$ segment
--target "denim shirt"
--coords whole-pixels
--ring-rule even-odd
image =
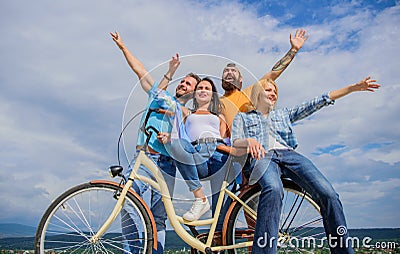
[[[318,96],[311,100],[295,106],[290,108],[286,108],[274,110],[269,113],[268,119],[269,129],[269,133],[280,143],[288,147],[295,149],[298,145],[297,139],[293,130],[292,124],[309,116],[322,108],[322,107],[334,104],[334,101],[330,99],[328,93]]]
[[[297,139],[293,130],[292,124],[314,113],[323,107],[334,104],[334,100],[330,100],[328,93],[327,93],[290,108],[277,109],[270,112],[267,119],[264,122],[264,118],[260,112],[253,110],[246,113],[240,113],[235,117],[232,130],[232,140],[244,138],[254,138],[263,146],[265,150],[268,150],[268,134],[275,138],[280,143],[285,146],[295,149],[298,145]]]
[[[175,112],[175,116],[170,116],[153,112],[148,119],[147,126],[151,126],[155,127],[158,131],[171,133],[176,121],[180,121],[182,117],[182,113],[180,108],[180,104],[175,97],[171,95],[168,91],[162,90],[158,88],[158,83],[155,82],[152,87],[148,92],[149,97],[145,112],[143,114],[140,123],[141,127],[149,108],[160,108]],[[159,142],[155,134],[153,134],[149,141],[149,147],[158,152],[164,155],[169,156],[169,155],[163,144]],[[137,146],[143,146],[146,139],[146,135],[139,129],[138,133]]]
[[[232,144],[236,139],[255,138],[264,148],[266,151],[268,148],[268,129],[267,119],[263,115],[263,114],[255,110],[250,111],[245,113],[240,111],[235,117],[233,121],[231,133],[231,140]]]

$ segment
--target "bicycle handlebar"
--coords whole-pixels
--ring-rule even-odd
[[[150,116],[152,112],[170,116],[174,116],[175,113],[171,111],[159,108],[149,108],[142,125],[140,128],[140,130],[147,136],[146,141],[143,147],[144,150],[147,150],[148,143],[150,139],[151,136],[154,132],[158,134],[160,132],[155,127],[151,126],[146,127],[148,121]],[[152,132],[148,131],[150,130],[154,130]]]
[[[172,116],[174,115],[174,112],[168,110],[157,108],[149,108],[147,112],[146,116],[140,129],[142,131],[148,134],[146,131],[146,127],[148,120],[152,112],[157,113]],[[154,127],[152,128],[155,130],[156,130]],[[159,132],[158,130],[156,131],[157,133]]]

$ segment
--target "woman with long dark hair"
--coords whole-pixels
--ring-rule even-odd
[[[170,143],[165,142],[168,151],[175,160],[177,166],[181,174],[186,181],[190,191],[194,194],[195,200],[190,210],[183,215],[184,220],[193,221],[198,219],[210,209],[210,204],[204,193],[200,180],[206,178],[210,177],[212,196],[212,209],[214,212],[224,174],[219,171],[226,168],[224,166],[228,158],[228,154],[221,152],[216,149],[218,145],[225,144],[224,139],[227,133],[227,127],[224,116],[221,114],[222,108],[216,88],[212,79],[206,77],[197,83],[193,95],[193,109],[183,108],[185,130],[189,140],[183,139],[176,140],[172,139]]]

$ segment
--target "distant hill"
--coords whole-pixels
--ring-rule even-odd
[[[13,238],[6,238],[0,239],[0,250],[33,250],[34,248],[34,241],[35,237],[17,237]]]
[[[400,239],[400,228],[373,228],[371,229],[349,229],[349,233],[351,237],[359,237],[357,238],[362,239],[365,237],[369,237],[373,239],[373,242],[382,240],[386,240],[386,241],[390,240],[394,240],[399,243]]]
[[[4,238],[17,237],[30,237],[35,235],[36,229],[35,227],[29,226],[13,223],[9,223],[1,224],[0,222],[0,239]]]

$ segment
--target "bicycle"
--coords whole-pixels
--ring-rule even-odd
[[[157,248],[157,232],[154,219],[148,206],[140,196],[131,189],[133,181],[144,181],[160,192],[171,225],[181,239],[191,247],[191,253],[212,253],[223,251],[230,253],[251,252],[257,211],[258,198],[260,194],[260,187],[257,185],[242,187],[235,191],[228,188],[227,173],[222,185],[215,211],[214,217],[190,222],[186,221],[176,214],[174,206],[166,184],[160,169],[145,153],[150,136],[159,131],[151,126],[146,127],[147,121],[151,113],[169,114],[166,110],[156,109],[149,109],[141,129],[147,134],[147,140],[137,156],[128,180],[122,175],[123,168],[119,165],[110,167],[111,176],[122,178],[119,182],[104,180],[95,180],[75,186],[66,191],[53,201],[42,217],[37,230],[35,240],[35,253],[133,253],[124,251],[123,244],[128,244],[134,247],[134,253],[151,253],[152,248]],[[323,234],[322,219],[319,213],[319,207],[306,192],[289,179],[282,179],[285,191],[284,204],[290,204],[287,209],[285,205],[282,209],[278,243],[279,251],[297,251],[304,253],[305,248],[296,246],[290,241]],[[216,232],[216,226],[226,196],[232,200],[225,217],[222,232]],[[140,165],[147,167],[155,177],[156,181],[137,174]],[[124,235],[124,229],[121,222],[128,219],[130,230],[135,229],[130,235]],[[130,213],[135,215],[127,217],[123,208],[125,203],[130,203]],[[210,227],[207,233],[199,234],[195,227]],[[218,147],[226,152],[230,152],[229,147]],[[188,225],[190,232],[183,227]]]

